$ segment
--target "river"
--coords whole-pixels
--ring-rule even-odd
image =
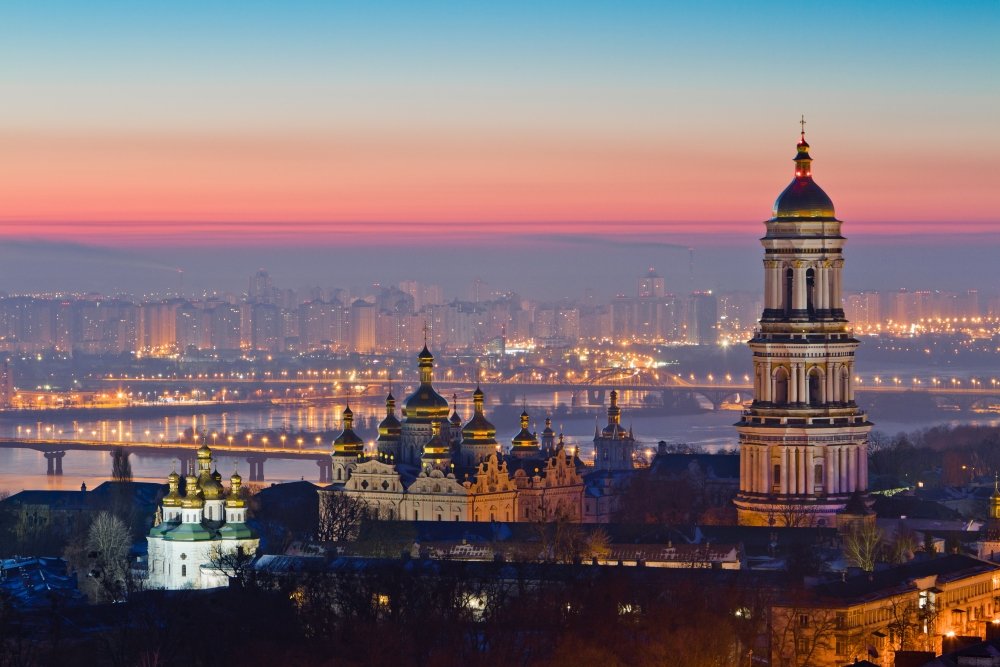
[[[340,429],[341,403],[314,407],[271,407],[229,412],[130,420],[24,420],[10,414],[0,415],[0,437],[34,437],[40,432],[45,438],[81,438],[115,442],[176,440],[185,430],[193,427],[204,433],[279,430],[315,432]],[[46,462],[41,451],[0,448],[0,490],[14,493],[23,489],[79,489],[84,482],[90,489],[109,478],[112,458],[109,452],[68,451],[63,461],[63,476],[46,476]],[[668,416],[657,411],[629,409],[626,391],[622,423],[633,428],[636,438],[650,449],[659,441],[691,444],[713,453],[736,447],[736,435],[733,426],[740,414],[730,410]],[[875,429],[890,434],[913,431],[941,424],[1000,424],[997,417],[943,412],[919,414],[905,423],[881,421],[874,415]],[[568,445],[579,447],[582,458],[591,456],[595,419],[603,426],[598,408],[560,414],[554,427],[564,431]],[[292,461],[268,459],[265,470],[267,482],[318,479],[318,469],[313,461]],[[133,454],[130,458],[136,481],[161,481],[177,466],[176,460],[154,456]],[[385,411],[380,400],[363,400],[351,403],[357,419],[364,425],[357,432],[369,442],[377,436],[375,428]],[[486,410],[498,429],[498,441],[506,444],[520,428],[515,417],[521,406],[491,406]],[[543,415],[551,408],[565,403],[565,395],[526,396],[535,429],[541,431]],[[217,459],[218,470],[226,477],[234,470],[248,470],[244,460],[222,454]],[[459,400],[460,413],[467,419],[473,411],[467,400]],[[330,450],[328,441],[322,449]],[[302,445],[310,448],[311,440]]]

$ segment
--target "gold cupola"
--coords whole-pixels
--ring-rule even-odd
[[[246,504],[240,494],[242,478],[235,470],[230,479],[230,484],[231,482],[229,493],[225,499],[227,507],[242,507]]]
[[[217,500],[223,497],[223,488],[221,482],[211,472],[212,455],[211,450],[208,446],[203,444],[197,451],[197,458],[198,474],[197,483],[204,500]]]
[[[391,391],[386,398],[386,416],[380,423],[378,427],[378,442],[395,442],[399,440],[401,436],[401,425],[395,413],[395,399]]]
[[[462,430],[462,443],[468,445],[496,445],[496,427],[485,417],[484,408],[484,394],[478,385],[473,395],[474,405],[474,413],[472,417]]]
[[[801,122],[803,126],[797,146],[797,152],[794,159],[795,169],[793,181],[783,190],[774,203],[771,222],[794,222],[806,220],[831,221],[836,220],[834,207],[831,199],[813,179],[811,171],[812,158],[809,153],[810,146],[806,141],[804,133],[804,118]]]
[[[512,439],[512,446],[511,453],[517,455],[528,455],[536,453],[539,451],[538,441],[534,434],[529,430],[530,417],[525,409],[520,416],[521,431]]]
[[[425,344],[418,356],[418,363],[420,374],[420,386],[405,400],[402,412],[407,422],[420,423],[428,423],[435,421],[447,420],[449,416],[449,406],[447,401],[435,391],[432,385],[433,377],[434,358]]]
[[[168,492],[162,501],[162,505],[168,507],[180,507],[183,499],[179,491],[180,477],[174,470],[167,478],[168,488]]]
[[[348,404],[343,413],[343,431],[333,442],[333,456],[344,456],[359,457],[363,452],[364,446],[364,442],[353,430],[353,413]]]
[[[199,508],[204,506],[204,499],[198,485],[198,479],[194,475],[190,475],[185,478],[185,495],[182,502],[182,506],[186,508]]]

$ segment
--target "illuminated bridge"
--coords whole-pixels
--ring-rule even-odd
[[[0,448],[31,449],[42,452],[47,461],[47,475],[63,475],[63,458],[70,451],[111,451],[121,448],[128,454],[132,453],[177,458],[180,463],[180,470],[186,471],[194,468],[196,443],[116,442],[90,440],[5,438],[0,440]],[[214,454],[222,454],[238,458],[245,458],[249,466],[248,481],[264,481],[264,462],[269,459],[314,460],[319,469],[318,478],[321,483],[331,482],[332,463],[329,449],[324,450],[281,447],[235,445],[226,443],[211,446]]]

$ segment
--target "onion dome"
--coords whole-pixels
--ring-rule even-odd
[[[221,476],[213,475],[211,471],[212,454],[210,448],[204,444],[197,451],[197,462],[198,470],[197,483],[203,500],[216,500],[222,497],[223,493],[223,488],[221,482]]]
[[[201,491],[198,487],[198,480],[194,475],[190,475],[185,478],[185,495],[181,505],[186,508],[199,508],[204,506],[204,499]]]
[[[339,455],[356,457],[362,453],[364,444],[363,440],[353,431],[353,413],[348,405],[343,412],[343,423],[344,427],[342,433],[333,441],[333,456]]]
[[[440,430],[441,426],[440,422],[436,421],[431,423],[432,433],[431,439],[424,445],[421,460],[432,465],[439,465],[446,462],[450,457],[450,446],[441,436]]]
[[[536,437],[528,429],[530,418],[527,412],[523,411],[520,417],[521,425],[521,429],[517,435],[512,439],[512,453],[519,454],[530,453],[534,453],[538,451],[538,442]]]
[[[225,500],[228,507],[243,507],[245,502],[240,495],[240,491],[242,483],[242,478],[235,470],[230,479],[230,490]]]
[[[542,438],[549,437],[555,438],[555,433],[551,426],[552,422],[551,417],[546,417],[545,422],[545,428],[542,433]]]
[[[809,154],[809,145],[804,138],[804,129],[797,144],[797,153],[794,159],[795,165],[794,179],[777,198],[772,210],[772,221],[784,221],[793,222],[803,220],[836,220],[832,200],[812,178],[811,167],[812,159]]]
[[[474,403],[474,413],[472,417],[462,430],[462,443],[470,445],[496,445],[496,428],[484,415],[484,394],[478,386],[473,395]]]
[[[378,442],[394,442],[399,440],[401,436],[401,425],[395,414],[395,400],[391,392],[386,396],[386,416],[380,423],[378,427]]]
[[[434,358],[425,345],[418,357],[418,362],[420,373],[420,386],[405,400],[402,412],[407,422],[426,423],[434,421],[447,420],[449,415],[449,403],[435,391],[432,385],[433,377],[433,364]]]
[[[212,474],[212,478],[217,482],[221,484],[222,480],[222,476],[221,475],[218,471],[219,470],[215,469]]]
[[[608,424],[603,430],[601,435],[605,438],[620,438],[625,436],[625,432],[620,425],[621,415],[621,410],[618,404],[618,393],[615,389],[610,392],[610,404],[607,412],[608,416]]]
[[[181,506],[182,498],[179,492],[180,477],[176,472],[172,472],[167,478],[168,488],[168,492],[162,501],[162,506],[173,507]]]
[[[453,394],[452,407],[453,405],[453,412],[450,421],[451,425],[457,429],[461,428],[462,421],[460,417],[457,412],[457,394]]]

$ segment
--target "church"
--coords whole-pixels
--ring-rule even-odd
[[[228,576],[212,565],[214,555],[233,552],[239,549],[248,554],[256,553],[259,543],[258,535],[247,525],[247,506],[240,493],[242,478],[235,471],[231,477],[228,494],[223,486],[220,473],[211,470],[212,452],[206,444],[197,449],[197,477],[192,469],[184,479],[184,492],[180,488],[181,476],[173,471],[167,478],[168,492],[162,501],[152,528],[147,536],[148,556],[148,587],[158,589],[204,589],[229,586]]]
[[[370,457],[365,454],[363,440],[353,431],[353,414],[348,405],[343,414],[343,432],[333,441],[332,464],[333,484],[319,493],[341,492],[364,501],[377,516],[386,520],[508,522],[565,520],[576,522],[584,520],[584,464],[554,431],[548,418],[540,437],[529,429],[530,417],[526,411],[521,413],[519,430],[506,453],[496,438],[496,428],[485,415],[485,394],[478,386],[473,395],[473,415],[466,422],[433,387],[434,358],[425,345],[418,357],[420,384],[403,403],[400,420],[396,414],[396,402],[391,392],[386,399],[386,414],[378,428],[377,449]]]
[[[740,454],[740,490],[735,502],[740,525],[834,526],[853,496],[863,498],[867,490],[867,440],[872,424],[854,400],[855,354],[859,344],[846,319],[842,303],[844,237],[830,198],[814,180],[804,127],[796,147],[794,179],[777,198],[762,241],[765,253],[764,307],[757,332],[749,342],[753,358],[753,401],[737,426]]]

